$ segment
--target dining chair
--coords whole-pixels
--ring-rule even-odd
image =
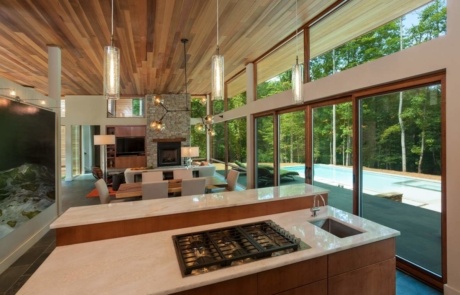
[[[213,187],[211,191],[215,193],[216,192],[229,191],[234,191],[236,188],[237,182],[240,172],[236,170],[232,169],[231,171],[230,169],[227,175],[227,186],[224,188],[219,188]]]
[[[143,172],[142,175],[142,182],[150,182],[163,181],[163,171],[150,171],[148,172]]]
[[[192,179],[193,177],[193,173],[192,169],[177,169],[173,170],[173,178],[176,179]]]
[[[125,200],[111,200],[109,192],[108,187],[104,179],[100,178],[102,179],[97,180],[95,184],[97,190],[99,195],[99,197],[101,204],[116,203],[122,202]]]
[[[240,172],[232,169],[232,170],[229,171],[227,177],[227,186],[225,190],[228,191],[234,191],[236,187],[237,182]]]
[[[195,178],[191,179],[184,179],[182,180],[181,189],[181,196],[194,195],[203,194],[205,193],[206,179],[204,178]]]
[[[142,200],[155,199],[164,198],[168,198],[168,181],[165,181],[161,180],[163,181],[146,182],[142,182]]]

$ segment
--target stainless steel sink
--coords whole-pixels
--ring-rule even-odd
[[[330,218],[329,218],[319,220],[311,221],[309,222],[316,226],[317,226],[326,231],[340,238],[343,238],[359,234],[363,232],[356,229],[350,227],[342,223]]]

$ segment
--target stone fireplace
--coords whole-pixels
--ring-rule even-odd
[[[177,166],[182,164],[180,152],[180,146],[189,146],[190,136],[190,111],[171,111],[167,112],[163,107],[155,106],[152,100],[154,95],[146,95],[146,115],[147,121],[146,144],[146,148],[147,166],[151,167],[166,166]],[[190,109],[190,94],[186,99],[185,94],[162,94],[163,104],[167,110],[183,110]],[[166,128],[162,131],[154,131],[149,128],[150,122],[163,118]],[[173,152],[169,146],[165,151],[162,145],[167,143],[173,143],[178,146],[178,152]],[[177,164],[169,164],[169,159],[174,157],[178,160]],[[164,150],[160,153],[159,148]],[[163,159],[159,159],[160,155]]]

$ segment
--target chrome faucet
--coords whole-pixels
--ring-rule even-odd
[[[312,215],[310,216],[315,217],[318,211],[320,211],[320,207],[318,205],[317,197],[319,196],[321,198],[323,205],[324,206],[325,206],[325,202],[323,196],[320,194],[314,196],[313,207],[311,209]]]

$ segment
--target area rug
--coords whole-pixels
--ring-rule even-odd
[[[87,198],[98,198],[99,196],[97,189],[95,188],[86,195]],[[112,187],[108,187],[109,191],[109,195],[115,197],[116,191],[113,191]]]

